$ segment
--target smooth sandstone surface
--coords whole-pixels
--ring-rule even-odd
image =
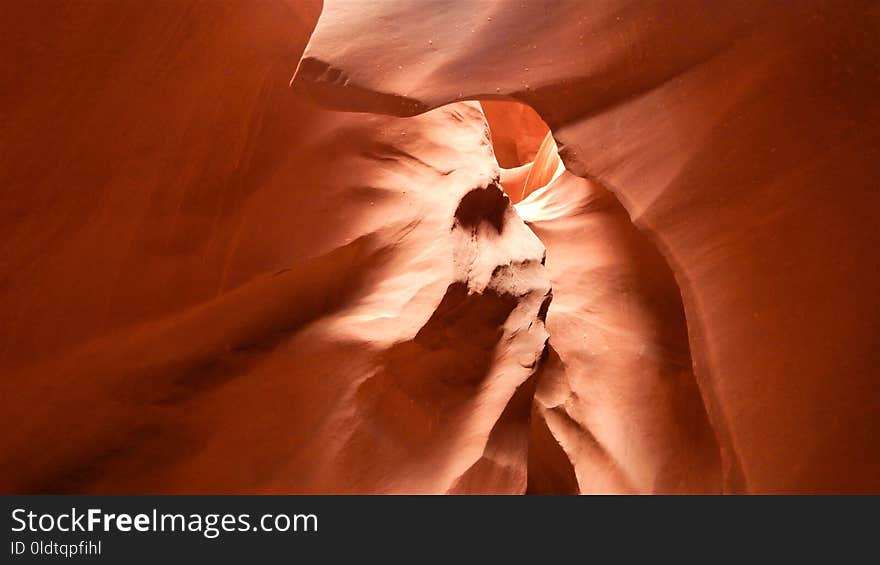
[[[873,2],[546,1],[485,2],[308,0],[142,3],[49,0],[8,4],[0,23],[0,371],[0,491],[7,493],[527,493],[880,492],[880,272],[873,259],[879,244],[880,8]]]
[[[880,54],[875,39],[880,29],[880,8],[875,2],[739,2],[657,1],[424,3],[391,0],[366,6],[343,0],[328,0],[293,81],[295,87],[338,109],[412,115],[462,99],[513,99],[531,105],[551,128],[568,171],[610,190],[666,261],[680,289],[696,383],[720,450],[723,490],[731,492],[877,492],[880,488],[880,383],[876,369],[880,360],[880,273],[872,259],[880,241],[878,175],[880,171]],[[626,446],[630,436],[622,431],[639,426],[640,414],[597,416],[590,426],[620,431],[615,441]],[[577,469],[600,464],[594,450],[574,450],[574,442],[553,431],[568,457],[556,459]],[[566,265],[590,264],[592,241],[558,251]],[[551,342],[571,339],[554,330],[554,308],[548,314]],[[583,398],[582,412],[600,402],[594,398]],[[554,243],[546,241],[550,265],[554,263]],[[572,284],[554,272],[556,284]]]
[[[327,112],[291,94],[288,83],[320,8],[299,3],[58,3],[14,6],[5,52],[17,47],[19,58],[4,60],[19,83],[4,89],[2,301],[2,415],[5,431],[0,440],[0,487],[5,492],[525,492],[531,401],[547,337],[544,322],[550,290],[543,245],[518,217],[500,187],[486,120],[478,103],[455,104],[413,119]]]
[[[547,247],[547,260],[554,296],[547,319],[551,350],[539,376],[532,418],[530,481],[534,492],[566,492],[574,484],[578,493],[718,492],[723,488],[719,448],[694,378],[681,299],[672,273],[659,253],[633,225],[619,202],[599,184],[566,173],[516,206],[517,210]],[[565,455],[570,464],[553,463],[553,453]],[[560,480],[559,471],[570,467],[569,480]]]

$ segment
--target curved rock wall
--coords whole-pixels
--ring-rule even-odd
[[[432,8],[403,1],[382,2],[366,10],[345,1],[328,0],[293,82],[299,89],[319,94],[335,108],[408,115],[464,98],[511,98],[531,105],[551,127],[568,170],[611,191],[669,264],[681,291],[696,379],[722,454],[725,490],[757,492],[827,492],[876,491],[880,486],[878,343],[880,332],[880,274],[870,259],[880,240],[880,225],[876,220],[880,106],[880,56],[874,38],[880,28],[880,10],[875,2],[840,3],[819,0],[783,4],[771,2],[565,2],[437,3]]]
[[[550,290],[542,245],[516,214],[497,184],[498,173],[483,112],[475,102],[452,105],[413,119],[329,113],[291,95],[287,85],[319,8],[296,3],[114,4],[20,5],[14,19],[28,34],[17,37],[23,54],[14,71],[27,87],[11,91],[3,143],[16,157],[2,161],[6,194],[3,283],[2,411],[7,431],[0,441],[0,484],[5,492],[520,492],[526,489],[529,415],[537,368],[548,338],[543,324]]]

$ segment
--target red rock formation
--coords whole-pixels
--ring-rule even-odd
[[[869,259],[877,243],[878,55],[874,42],[879,12],[873,4],[726,2],[461,2],[432,6],[400,0],[376,2],[239,1],[198,3],[52,1],[10,4],[0,26],[1,77],[0,318],[0,492],[380,492],[878,492],[878,273]],[[344,113],[320,109],[302,93],[331,108],[381,113]]]
[[[23,53],[13,73],[26,87],[11,94],[4,144],[14,153],[1,170],[10,205],[4,207],[3,296],[4,304],[2,410],[7,431],[0,439],[0,486],[4,492],[522,492],[526,489],[528,426],[536,374],[547,336],[543,322],[550,293],[543,246],[513,210],[497,183],[499,173],[479,104],[456,104],[414,119],[327,112],[291,95],[287,85],[317,13],[297,3],[86,4],[22,5],[13,19],[28,34],[14,37]]]
[[[724,490],[756,492],[843,492],[880,490],[880,381],[877,377],[880,273],[868,259],[880,242],[877,189],[880,112],[880,56],[874,38],[880,28],[880,10],[874,2],[838,3],[818,0],[787,4],[768,2],[596,2],[444,3],[441,10],[396,0],[370,6],[328,0],[299,68],[294,84],[336,108],[410,115],[457,100],[488,97],[517,99],[532,106],[550,126],[568,170],[611,190],[670,266],[681,291],[697,384],[721,450]],[[629,422],[611,414],[594,425],[617,431],[617,442],[625,446],[641,415],[633,413]],[[574,456],[565,444],[571,465],[596,464],[592,452]],[[640,475],[643,469],[631,468],[627,476]]]
[[[547,319],[551,352],[540,373],[534,405],[529,473],[533,492],[564,492],[576,485],[575,492],[718,492],[721,488],[720,452],[692,372],[685,319],[679,291],[669,267],[647,238],[632,225],[625,210],[610,193],[597,184],[567,173],[517,205],[517,210],[547,247],[547,259],[554,295]],[[568,466],[554,461],[563,455],[572,471],[563,480],[557,474]]]

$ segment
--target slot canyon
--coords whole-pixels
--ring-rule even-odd
[[[315,0],[116,2],[46,0],[5,4],[0,22],[0,110],[0,329],[0,490],[5,493],[514,494],[880,493],[880,173],[880,4],[871,1],[501,0],[488,2]]]

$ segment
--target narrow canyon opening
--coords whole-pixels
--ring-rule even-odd
[[[562,173],[564,167],[558,153],[557,147],[549,128],[540,116],[528,105],[512,101],[484,100],[481,104],[489,126],[493,148],[501,171],[501,186],[514,205],[520,202],[530,194],[548,184]]]

